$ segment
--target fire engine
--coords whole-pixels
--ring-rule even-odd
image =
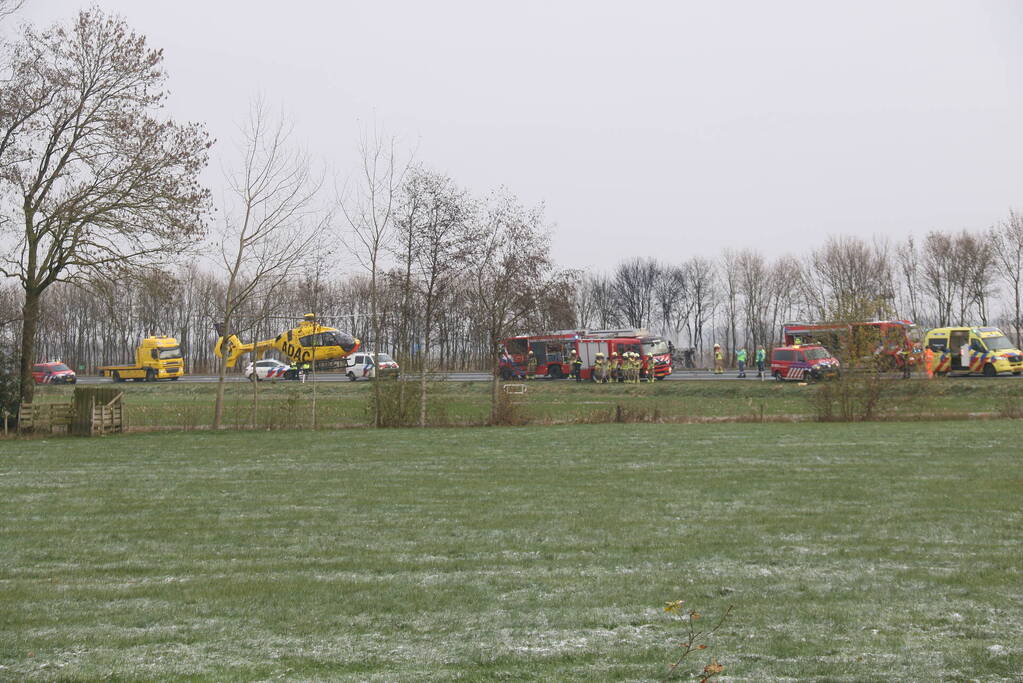
[[[654,374],[658,380],[672,374],[672,363],[669,345],[665,340],[643,329],[585,330],[565,330],[532,335],[520,335],[506,339],[502,343],[502,355],[500,361],[500,374],[505,380],[525,375],[527,363],[528,351],[532,350],[537,362],[536,376],[557,379],[568,377],[570,373],[571,350],[576,350],[583,363],[581,374],[583,379],[591,379],[597,352],[603,353],[605,358],[610,358],[611,353],[637,352],[643,357],[643,373],[648,373],[651,360],[654,365]]]
[[[905,362],[915,363],[921,350],[920,345],[919,331],[915,324],[907,320],[877,320],[871,321],[840,323],[784,323],[782,330],[784,342],[786,346],[814,344],[821,345],[840,354],[855,354],[863,358],[871,358],[880,363],[880,369],[889,370],[901,369]]]

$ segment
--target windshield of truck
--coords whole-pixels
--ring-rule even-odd
[[[992,351],[1011,350],[1015,348],[1011,341],[1004,335],[997,335],[999,336],[985,337],[982,340],[988,350]]]
[[[158,358],[161,360],[177,359],[181,358],[180,346],[173,346],[175,347],[160,348],[158,351]]]
[[[643,345],[643,355],[660,355],[669,353],[669,349],[666,341],[659,339],[655,339],[653,340],[644,340]]]
[[[827,350],[817,347],[819,348],[808,348],[804,350],[807,360],[816,360],[829,358],[830,356]]]

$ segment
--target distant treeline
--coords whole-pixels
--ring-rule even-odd
[[[831,239],[810,254],[769,259],[752,250],[727,251],[716,259],[693,257],[673,264],[649,259],[626,259],[609,273],[573,273],[536,304],[539,326],[547,329],[645,327],[667,336],[678,348],[693,347],[703,354],[716,342],[728,350],[774,344],[785,321],[883,317],[909,318],[924,328],[959,323],[997,325],[1018,342],[1020,335],[1019,287],[1023,268],[1023,219],[1013,212],[1003,224],[982,232],[935,233],[896,244],[845,237]],[[179,338],[191,373],[214,369],[215,323],[220,317],[224,278],[192,265],[123,279],[96,279],[81,287],[58,283],[47,292],[40,329],[38,357],[60,359],[92,373],[98,365],[128,361],[141,336],[164,333]],[[324,323],[355,334],[373,348],[385,350],[415,367],[422,353],[422,308],[417,300],[419,288],[406,282],[408,274],[395,270],[382,273],[380,299],[381,339],[370,340],[369,283],[367,275],[305,275],[274,291],[271,318],[259,313],[239,316],[241,338],[269,339],[294,325],[306,311],[319,313]],[[440,296],[431,348],[424,350],[438,366],[455,371],[487,367],[487,344],[469,288],[455,285]],[[0,292],[0,316],[5,343],[14,343],[18,330],[19,290],[10,282]]]

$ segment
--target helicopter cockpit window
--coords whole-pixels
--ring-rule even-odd
[[[355,346],[354,339],[350,335],[337,331],[327,331],[316,334],[301,337],[299,341],[303,347],[339,347],[346,351],[350,350]]]

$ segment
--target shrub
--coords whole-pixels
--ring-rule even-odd
[[[12,427],[16,419],[20,403],[19,368],[13,353],[0,347],[0,420],[4,414]]]

